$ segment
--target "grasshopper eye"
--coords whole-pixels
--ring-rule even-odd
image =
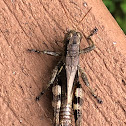
[[[69,35],[69,38],[72,38],[73,34],[71,32]]]
[[[82,38],[82,35],[78,32],[77,31],[77,36],[80,38]]]
[[[79,32],[77,32],[77,36],[81,39],[80,40],[82,39],[82,34]]]

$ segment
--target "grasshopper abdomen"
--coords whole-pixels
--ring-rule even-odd
[[[60,115],[60,121],[59,125],[62,126],[72,126],[72,117],[73,113],[72,106],[73,105],[65,104],[61,106]]]

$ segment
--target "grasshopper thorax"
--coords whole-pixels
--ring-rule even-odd
[[[68,50],[72,52],[74,51],[77,52],[79,51],[79,48],[82,37],[82,34],[79,32],[74,31],[76,30],[71,30],[69,31],[65,34],[64,43],[65,52],[64,50],[65,53],[65,57],[67,54]]]

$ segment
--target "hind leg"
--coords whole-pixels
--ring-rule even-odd
[[[83,91],[80,83],[78,82],[80,81],[78,81],[75,89],[73,103],[74,114],[75,122],[75,126],[82,126],[81,117],[82,119],[82,111],[83,97]]]
[[[54,109],[54,119],[53,120],[54,126],[59,126],[59,116],[61,104],[61,85],[59,85],[58,80],[58,78],[56,78],[55,83],[53,85],[52,90],[53,94],[53,98],[52,105]]]

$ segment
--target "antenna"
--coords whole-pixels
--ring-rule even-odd
[[[91,7],[81,20],[79,22],[77,26],[76,27],[73,23],[73,26],[76,30],[78,26],[78,25],[82,22],[89,12],[91,11],[92,7]],[[64,11],[69,21],[70,22],[71,22],[70,17],[69,18],[66,10],[64,7],[63,3],[59,0]],[[65,33],[65,32],[64,31],[64,33]]]
[[[79,22],[77,26],[80,24],[90,11],[92,8],[93,7],[91,7],[81,20]]]

